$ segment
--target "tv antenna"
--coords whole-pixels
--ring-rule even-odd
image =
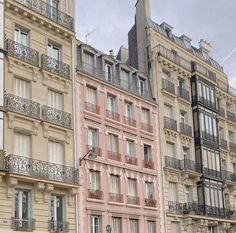
[[[86,40],[86,44],[88,44],[88,37],[96,31],[100,29],[98,26],[97,28],[96,28],[93,30],[89,32],[87,32],[85,36]]]

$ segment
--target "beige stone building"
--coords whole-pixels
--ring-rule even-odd
[[[200,40],[198,48],[192,46],[190,38],[186,35],[178,36],[174,35],[172,27],[165,22],[159,25],[150,19],[150,0],[138,0],[136,4],[136,21],[129,33],[129,61],[131,65],[150,75],[154,95],[158,103],[159,111],[160,145],[162,161],[163,183],[163,201],[162,206],[164,210],[162,218],[162,226],[163,232],[184,233],[196,232],[207,233],[225,233],[236,232],[235,226],[236,222],[235,214],[236,196],[236,166],[235,155],[236,151],[235,132],[236,127],[235,106],[236,91],[228,85],[228,79],[221,66],[212,58],[212,47],[206,40]]]
[[[0,54],[5,54],[5,59],[0,55],[1,85],[1,101],[4,93],[4,102],[0,101],[1,105],[3,124],[0,124],[1,134],[1,147],[2,151],[0,165],[0,233],[19,231],[33,231],[37,233],[48,232],[76,232],[76,215],[75,201],[78,185],[78,171],[75,167],[73,121],[73,77],[74,63],[73,65],[75,35],[74,30],[74,0],[69,0],[6,0],[0,2],[0,26],[5,25],[0,30],[5,36],[5,43],[3,47],[3,38],[0,39]]]

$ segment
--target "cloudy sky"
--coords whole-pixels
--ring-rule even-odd
[[[214,46],[213,57],[220,63],[234,50],[235,52],[224,62],[224,69],[230,79],[231,84],[236,88],[236,25],[236,0],[151,0],[152,10],[152,18],[155,22],[160,23],[164,21],[172,26],[174,34],[179,35],[185,34],[191,38],[194,46],[198,47],[198,43],[201,38],[208,40]],[[78,38],[84,41],[86,33],[94,31],[88,38],[88,43],[102,51],[107,52],[112,48],[116,53],[121,45],[128,46],[127,38],[127,34],[134,22],[135,6],[136,0],[76,0],[76,10],[77,14],[76,25],[77,34]]]

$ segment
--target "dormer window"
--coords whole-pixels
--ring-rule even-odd
[[[129,87],[129,72],[123,69],[121,69],[120,74],[120,85],[124,88],[128,89]]]
[[[105,80],[111,82],[112,80],[112,72],[113,74],[112,69],[112,65],[108,63],[105,63]]]
[[[84,51],[83,54],[83,69],[87,72],[93,74],[94,72],[94,55],[86,51]]]
[[[141,78],[139,78],[138,85],[138,87],[139,95],[143,96],[145,93],[145,80]]]
[[[167,28],[165,28],[165,31],[168,37],[170,37],[171,33],[171,30]]]

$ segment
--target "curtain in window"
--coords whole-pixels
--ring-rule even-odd
[[[107,109],[112,112],[116,112],[116,98],[113,96],[108,96],[107,101]]]
[[[170,232],[175,233],[180,233],[180,227],[179,223],[172,222],[171,225],[171,226],[172,231]]]
[[[118,136],[111,134],[109,134],[108,137],[109,151],[116,152],[118,152]]]
[[[144,145],[144,159],[145,161],[149,161],[152,160],[151,148],[152,147],[148,145]]]
[[[155,222],[153,221],[147,221],[148,232],[146,233],[155,233]]]
[[[172,118],[172,107],[168,105],[164,105],[164,113],[166,117],[171,118]]]
[[[152,182],[146,182],[145,184],[146,194],[146,198],[149,199],[153,199],[154,197],[154,186]]]
[[[130,219],[130,225],[131,233],[138,233],[138,220],[134,219]]]
[[[90,73],[94,73],[94,56],[86,52],[84,52],[83,55],[83,66],[85,70],[86,71]]]
[[[115,194],[119,194],[119,182],[120,184],[119,180],[119,176],[113,175],[110,176],[111,180],[111,193]]]
[[[29,158],[31,157],[31,137],[28,135],[23,134],[21,133],[15,132],[14,135],[14,144],[13,146],[14,150],[14,154],[16,155],[23,156]]]
[[[63,98],[62,94],[51,90],[48,90],[48,106],[55,109],[62,110],[63,108],[63,100],[62,96]]]
[[[130,88],[129,87],[129,72],[125,71],[126,70],[121,69],[120,74],[120,83],[121,87],[125,88],[126,89]]]
[[[185,186],[185,198],[187,203],[192,203],[193,199],[193,191],[191,186]]]
[[[142,123],[149,124],[150,120],[150,114],[149,110],[145,109],[142,109]]]
[[[17,190],[16,192],[15,190],[15,217],[21,219],[28,219],[29,217],[29,193],[26,191]]]
[[[17,78],[14,78],[14,95],[27,99],[30,99],[30,83],[21,79]]]
[[[25,46],[28,46],[28,33],[21,29],[20,28],[16,28],[14,34],[14,39],[16,42]]]
[[[89,188],[92,190],[100,190],[100,173],[97,171],[90,171],[89,176],[89,183],[90,181],[89,186]]]
[[[167,142],[166,145],[166,155],[171,157],[175,157],[175,145]]]
[[[129,118],[132,118],[132,104],[128,103],[126,103],[125,106],[125,113],[126,115],[125,116]]]
[[[98,145],[98,131],[95,129],[89,129],[88,132],[88,145],[95,147],[99,146]]]
[[[63,165],[64,163],[63,158],[64,160],[63,145],[60,143],[52,141],[48,141],[49,155],[49,162],[52,163],[57,163],[55,164]]]
[[[86,91],[87,96],[86,94],[87,98],[87,102],[92,104],[96,104],[96,89],[88,87],[87,88],[87,93]]]
[[[121,218],[113,217],[112,218],[112,233],[122,233]]]
[[[48,46],[47,55],[52,58],[53,58],[58,61],[60,60],[60,48],[55,45],[51,44],[48,44]],[[55,65],[57,65],[56,63]]]
[[[100,228],[100,216],[92,216],[91,219],[91,233],[101,233]]]
[[[135,157],[134,144],[134,142],[129,140],[127,140],[127,155],[131,157]]]
[[[134,197],[136,196],[136,192],[137,188],[136,181],[135,179],[128,179],[128,195]]]
[[[50,215],[51,219],[49,220],[56,221],[62,222],[63,220],[63,197],[54,195],[52,195],[51,198],[51,204]]]
[[[168,200],[172,202],[178,202],[178,195],[177,184],[172,182],[169,182],[169,195]]]

